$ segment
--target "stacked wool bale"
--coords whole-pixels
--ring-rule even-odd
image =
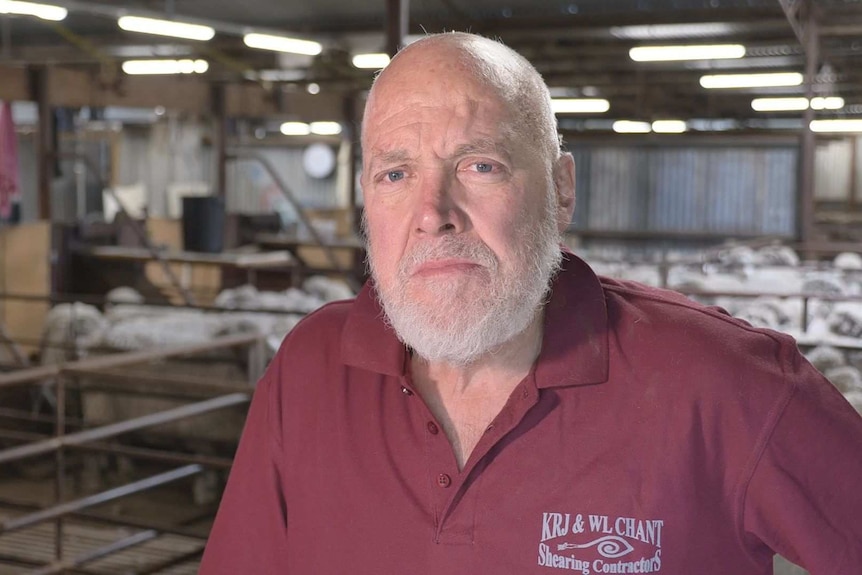
[[[693,299],[709,305],[717,305],[729,313],[754,325],[788,333],[797,338],[804,347],[813,346],[806,356],[842,393],[857,410],[862,414],[862,350],[853,350],[862,344],[862,302],[836,300],[836,298],[862,296],[862,256],[851,252],[838,255],[830,267],[803,265],[794,251],[786,246],[772,245],[760,249],[738,246],[717,252],[711,257],[698,259],[695,266],[690,257],[668,268],[666,287],[690,294]],[[593,266],[600,274],[623,279],[632,279],[655,285],[660,275],[656,266],[640,263],[628,265],[622,262],[603,262]],[[807,309],[798,294],[809,294]],[[733,295],[721,296],[722,291]]]
[[[262,292],[249,285],[220,293],[215,303],[223,310],[218,312],[162,306],[145,306],[141,295],[131,288],[119,288],[108,295],[104,313],[95,307],[79,303],[58,305],[49,314],[44,330],[42,363],[59,363],[79,358],[97,350],[125,351],[203,343],[219,336],[241,333],[256,333],[265,336],[270,354],[274,353],[284,337],[303,316],[332,300],[352,297],[352,292],[341,282],[322,277],[313,277],[303,284],[303,289],[290,289],[283,292]],[[147,440],[159,444],[179,438],[191,449],[205,454],[211,444],[233,442],[239,436],[244,419],[244,414],[233,410],[224,410],[160,426],[148,432]],[[88,425],[97,426],[169,409],[186,402],[156,395],[129,396],[84,385],[81,394],[83,418]],[[205,361],[183,360],[165,360],[156,366],[143,366],[136,368],[149,373],[168,372],[180,376],[189,375],[212,382],[245,380],[247,375],[242,367],[234,362],[212,361],[208,355]],[[50,385],[43,389],[42,400],[54,401]],[[213,352],[213,359],[224,356],[226,351]],[[91,375],[87,382],[98,383],[99,376]]]
[[[202,343],[219,336],[237,333],[259,333],[266,336],[273,352],[284,337],[304,315],[332,301],[351,298],[354,294],[343,282],[322,276],[312,276],[304,282],[301,289],[291,288],[282,292],[262,292],[249,285],[221,292],[214,301],[218,312],[163,306],[144,305],[144,297],[129,286],[117,288],[108,294],[104,313],[94,306],[78,302],[58,305],[50,310],[43,328],[41,359],[42,364],[55,364],[84,357],[98,348],[112,348],[116,350],[132,350],[163,346]]]
[[[215,313],[209,311],[177,308],[169,306],[142,306],[142,298],[129,288],[120,288],[121,292],[111,292],[108,297],[109,304],[104,315],[107,325],[100,343],[115,349],[132,350],[163,346],[203,343],[219,336],[241,333],[258,333],[264,335],[272,354],[278,347],[282,339],[304,315],[332,301],[352,297],[354,293],[342,282],[321,276],[314,276],[304,281],[302,289],[290,288],[281,292],[260,291],[250,285],[222,291],[215,299],[214,306],[222,311]]]
[[[862,413],[862,361],[862,352],[858,351],[846,353],[839,349],[831,346],[822,345],[812,349],[805,354],[807,359],[840,391],[848,401],[858,412]]]

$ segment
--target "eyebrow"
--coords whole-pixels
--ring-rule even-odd
[[[391,165],[404,163],[413,157],[404,149],[395,149],[373,154],[371,160],[371,166],[375,168],[380,165]]]
[[[507,147],[500,142],[490,138],[481,138],[459,145],[449,157],[454,158],[478,154],[494,154],[500,156],[509,162],[511,155]],[[397,148],[392,150],[383,151],[372,156],[371,163],[372,170],[381,165],[394,165],[407,162],[414,157],[405,149],[401,148]]]
[[[504,159],[509,160],[511,155],[508,148],[500,142],[496,140],[488,138],[481,138],[458,146],[451,157],[459,157],[476,154],[495,154],[503,157]]]

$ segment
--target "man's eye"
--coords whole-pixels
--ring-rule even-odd
[[[404,172],[399,170],[395,170],[387,172],[386,177],[390,182],[394,182],[402,180],[405,176]]]
[[[489,163],[484,163],[480,162],[475,164],[476,171],[482,173],[489,173],[493,171],[493,165]]]

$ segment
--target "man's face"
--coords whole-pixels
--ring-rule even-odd
[[[425,358],[468,364],[470,357],[497,346],[523,330],[534,316],[559,257],[556,207],[550,159],[542,156],[539,146],[515,130],[514,113],[489,86],[476,80],[464,69],[438,58],[413,59],[412,65],[391,70],[379,81],[365,119],[363,189],[372,274],[387,316],[401,338]]]

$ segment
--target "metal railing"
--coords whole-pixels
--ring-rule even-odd
[[[200,474],[207,468],[224,469],[230,465],[230,459],[125,445],[111,440],[121,435],[198,416],[207,413],[248,404],[254,386],[227,382],[226,393],[137,417],[68,433],[67,411],[68,389],[71,381],[82,375],[99,376],[101,386],[144,394],[147,390],[135,388],[136,378],[120,368],[172,358],[243,347],[248,353],[249,379],[255,382],[264,369],[263,337],[255,333],[218,338],[208,343],[103,355],[55,365],[33,367],[0,375],[0,390],[35,384],[53,386],[56,397],[52,435],[16,430],[0,430],[0,437],[26,443],[0,450],[0,465],[54,453],[54,504],[0,522],[0,539],[11,533],[48,522],[54,522],[54,559],[47,564],[33,565],[33,561],[22,558],[17,564],[30,565],[29,574],[82,573],[85,565],[153,540],[163,535],[180,533],[184,536],[203,538],[198,532],[171,525],[153,526],[131,520],[113,520],[140,531],[68,558],[64,548],[65,521],[71,517],[100,518],[88,513],[91,508]],[[180,465],[176,468],[123,485],[75,499],[67,498],[67,452],[72,450],[108,453]],[[196,550],[183,553],[146,570],[150,574],[193,559],[204,549],[201,543]],[[180,386],[191,388],[201,383],[201,379],[179,376]],[[195,392],[209,394],[220,392],[217,383],[213,382]],[[163,382],[174,381],[169,374],[164,374]]]

